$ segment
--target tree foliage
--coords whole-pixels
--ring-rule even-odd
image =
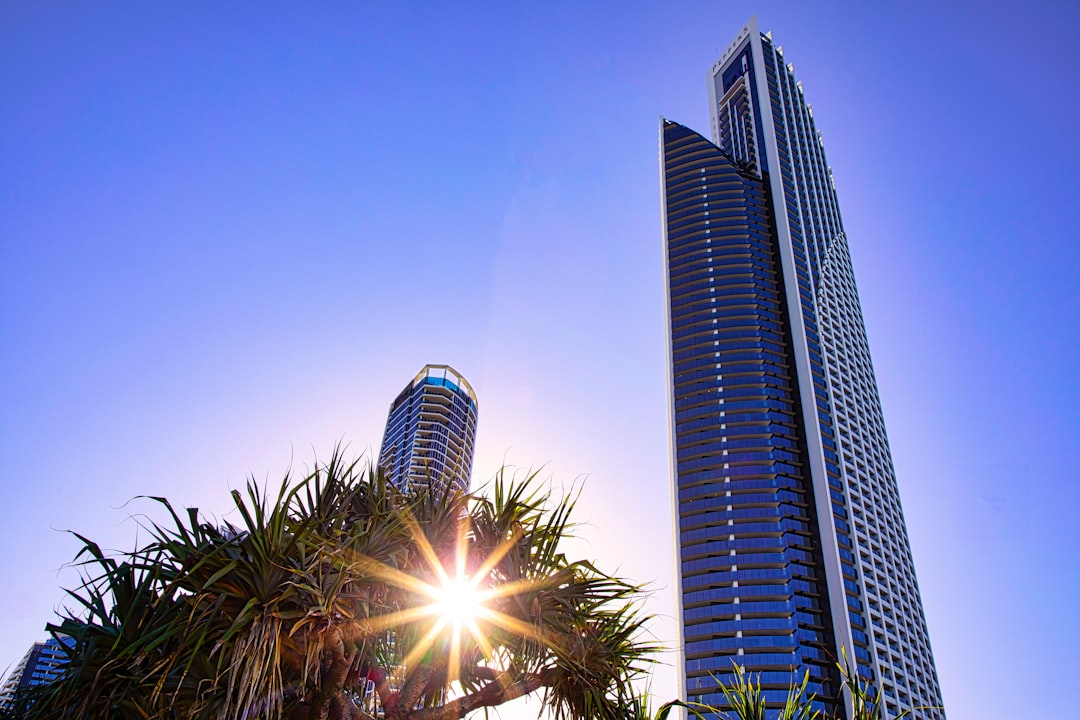
[[[822,714],[813,709],[814,695],[807,696],[806,689],[809,682],[809,672],[805,672],[801,684],[793,683],[790,687],[783,707],[778,710],[767,711],[765,696],[761,686],[760,677],[755,681],[752,675],[747,674],[744,667],[733,661],[734,678],[730,684],[719,683],[719,687],[725,698],[729,711],[718,713],[722,716],[742,720],[817,720]]]
[[[378,471],[347,462],[337,453],[300,482],[285,481],[269,495],[250,481],[244,493],[232,491],[236,523],[210,523],[194,509],[179,513],[165,498],[155,498],[168,520],[149,523],[150,540],[131,552],[113,556],[80,535],[83,584],[69,592],[69,612],[49,631],[74,639],[63,677],[36,694],[26,715],[31,718],[250,720],[256,718],[298,720],[452,720],[530,693],[538,693],[557,720],[624,718],[634,699],[631,683],[652,647],[641,638],[644,619],[635,604],[638,588],[583,561],[568,559],[560,545],[571,531],[572,499],[553,499],[532,476],[520,481],[500,474],[486,495],[430,491],[402,492],[387,484]],[[449,613],[446,597],[460,586],[483,604],[475,615]]]
[[[872,683],[861,681],[857,673],[852,670],[847,658],[846,649],[841,649],[842,662],[837,663],[841,678],[843,687],[851,704],[850,708],[852,720],[883,720],[885,715],[881,687],[874,693]],[[942,709],[932,706],[916,706],[905,710],[893,716],[894,720],[901,720],[920,710]]]

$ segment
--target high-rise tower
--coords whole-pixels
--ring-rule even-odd
[[[35,642],[16,666],[9,673],[0,687],[0,711],[16,711],[19,694],[36,687],[49,684],[58,678],[62,672],[67,661],[67,651],[63,644],[72,645],[73,639],[65,637],[60,639],[53,637],[43,641]]]
[[[835,663],[843,649],[859,678],[881,689],[887,718],[916,706],[941,706],[941,695],[931,652],[834,183],[810,106],[783,53],[752,19],[707,73],[713,142],[676,123],[661,120],[661,175],[668,310],[671,433],[681,628],[681,678],[688,699],[724,705],[715,679],[730,680],[733,660],[760,677],[770,703],[781,703],[792,677],[810,671],[810,690],[826,701],[839,695]],[[943,710],[924,710],[923,717],[944,719]]]
[[[467,491],[470,483],[477,421],[477,404],[475,394],[467,381],[449,365],[426,365],[391,404],[378,463],[391,481],[400,488],[431,483],[448,483],[457,491]]]

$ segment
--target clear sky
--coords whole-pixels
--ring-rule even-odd
[[[123,549],[134,542],[139,494],[157,494],[219,514],[248,474],[273,481],[344,439],[355,453],[377,450],[390,400],[426,362],[452,363],[478,391],[480,415],[474,486],[503,463],[544,468],[558,486],[586,478],[580,504],[585,553],[651,587],[658,639],[675,637],[657,127],[661,115],[707,132],[706,70],[753,13],[784,48],[812,103],[836,177],[940,680],[950,720],[1016,717],[1015,707],[1043,717],[1067,717],[1080,661],[1078,514],[1080,275],[1077,227],[1080,4],[1073,2],[713,2],[695,3],[196,3],[4,3],[0,10],[0,440],[3,521],[0,525],[0,668],[22,656],[61,600],[62,566],[77,550],[67,528]],[[675,673],[661,666],[653,689],[671,697]],[[1035,701],[1031,681],[1047,690]]]

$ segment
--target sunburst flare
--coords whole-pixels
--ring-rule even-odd
[[[487,636],[494,627],[535,640],[541,640],[541,633],[534,625],[495,609],[494,600],[530,592],[537,584],[526,579],[498,584],[492,576],[498,564],[520,539],[520,533],[515,533],[503,539],[491,552],[480,558],[470,557],[471,539],[467,517],[463,517],[459,525],[452,558],[441,559],[417,523],[410,516],[407,523],[424,564],[428,580],[367,558],[359,559],[369,574],[427,599],[426,603],[371,618],[369,628],[382,629],[406,623],[431,623],[421,631],[416,643],[406,650],[402,670],[408,668],[438,647],[446,647],[446,662],[449,684],[460,679],[462,658],[465,653],[475,656],[477,649],[487,663],[493,660],[493,647]]]

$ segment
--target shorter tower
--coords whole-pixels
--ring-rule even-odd
[[[470,483],[477,421],[477,405],[475,393],[467,381],[449,365],[426,365],[400,393],[391,405],[379,457],[379,465],[391,483],[401,489],[423,485],[449,486],[456,491],[467,492]]]
[[[35,642],[22,659],[8,675],[0,687],[0,710],[14,710],[17,696],[30,688],[51,683],[59,677],[67,658],[67,653],[60,640],[52,637],[42,642]],[[73,640],[65,637],[64,642],[71,644]]]

